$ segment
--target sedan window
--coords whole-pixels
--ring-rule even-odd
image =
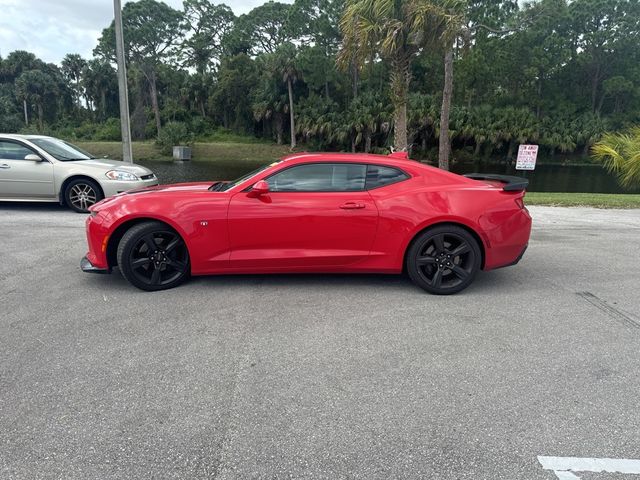
[[[272,192],[329,192],[360,191],[364,190],[365,184],[366,166],[361,164],[341,163],[319,163],[295,166],[284,170],[266,179]]]
[[[30,155],[35,153],[34,151],[18,143],[9,141],[0,141],[0,159],[5,160],[24,160],[27,155]]]

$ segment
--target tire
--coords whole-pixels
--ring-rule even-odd
[[[96,203],[104,198],[102,191],[98,184],[94,181],[89,179],[79,178],[68,183],[64,191],[64,199],[67,205],[68,206],[75,211],[81,213],[87,213],[89,207]]]
[[[135,225],[125,232],[118,245],[117,258],[119,269],[126,280],[134,286],[145,291],[153,291],[169,289],[177,286],[184,282],[190,275],[190,267],[189,254],[185,243],[181,236],[166,224],[159,222],[151,221]]]
[[[431,228],[420,234],[412,243],[407,253],[406,262],[407,272],[414,283],[429,293],[441,295],[448,295],[462,291],[472,283],[481,266],[481,251],[477,241],[466,229],[453,225],[443,225]]]

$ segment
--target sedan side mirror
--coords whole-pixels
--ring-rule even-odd
[[[30,161],[39,162],[43,160],[39,155],[35,154],[27,154],[24,158],[24,160]]]
[[[250,193],[252,197],[256,197],[269,193],[269,185],[265,180],[261,180],[257,182],[253,185],[253,186],[249,193]]]

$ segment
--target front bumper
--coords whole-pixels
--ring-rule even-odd
[[[83,272],[91,273],[106,274],[111,273],[110,268],[100,268],[93,265],[86,256],[81,259],[80,266]]]
[[[101,181],[101,185],[105,197],[109,197],[129,190],[155,186],[159,184],[158,178],[154,175],[154,177],[146,180],[130,181],[125,181],[107,180]]]

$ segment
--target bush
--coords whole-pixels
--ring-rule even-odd
[[[156,142],[163,154],[167,155],[171,155],[173,146],[182,145],[191,145],[193,141],[193,137],[191,133],[189,133],[185,124],[181,122],[169,122],[161,129]]]
[[[99,125],[94,135],[94,139],[100,141],[121,141],[121,126],[119,118],[108,118],[103,124]]]

